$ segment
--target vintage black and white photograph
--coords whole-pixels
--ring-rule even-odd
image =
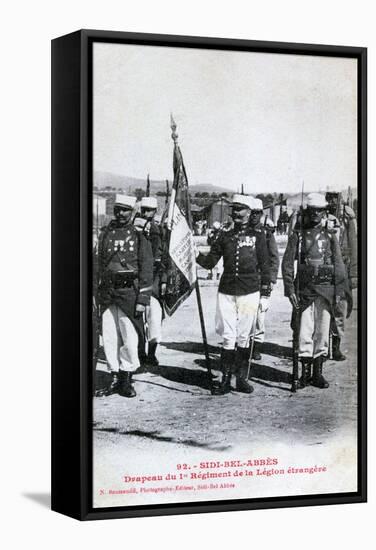
[[[358,350],[358,59],[350,57],[164,46],[94,41],[92,48],[93,157],[92,161],[93,371],[93,508],[346,493],[358,491],[358,399],[359,377]]]

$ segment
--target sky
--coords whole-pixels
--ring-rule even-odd
[[[276,192],[293,193],[300,191],[303,179],[306,190],[340,190],[357,184],[357,68],[355,59],[163,47],[100,43],[95,43],[93,68],[94,90],[94,170],[145,179],[148,172],[152,179],[172,179],[172,160],[173,142],[171,138],[170,112],[174,117],[190,185],[210,183],[237,191],[243,183],[246,193]]]

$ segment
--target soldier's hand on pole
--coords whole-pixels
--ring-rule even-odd
[[[161,296],[165,296],[167,288],[167,283],[161,283],[160,288],[160,292]]]
[[[295,293],[293,293],[289,296],[289,300],[294,309],[299,309],[300,306],[299,301]]]
[[[357,289],[358,285],[358,278],[356,277],[351,277],[351,288],[353,289]]]

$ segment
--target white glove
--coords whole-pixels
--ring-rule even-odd
[[[259,309],[262,313],[267,311],[269,308],[269,297],[265,297],[263,295],[260,299],[259,305]]]

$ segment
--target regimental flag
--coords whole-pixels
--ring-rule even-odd
[[[168,219],[169,237],[169,247],[170,267],[166,293],[165,298],[165,308],[168,315],[172,315],[183,301],[189,296],[195,285],[197,276],[196,271],[195,249],[194,246],[191,215],[190,200],[188,190],[188,181],[181,152],[177,143],[176,124],[171,116],[172,137],[174,141],[174,150],[173,163],[174,179],[171,196]]]

